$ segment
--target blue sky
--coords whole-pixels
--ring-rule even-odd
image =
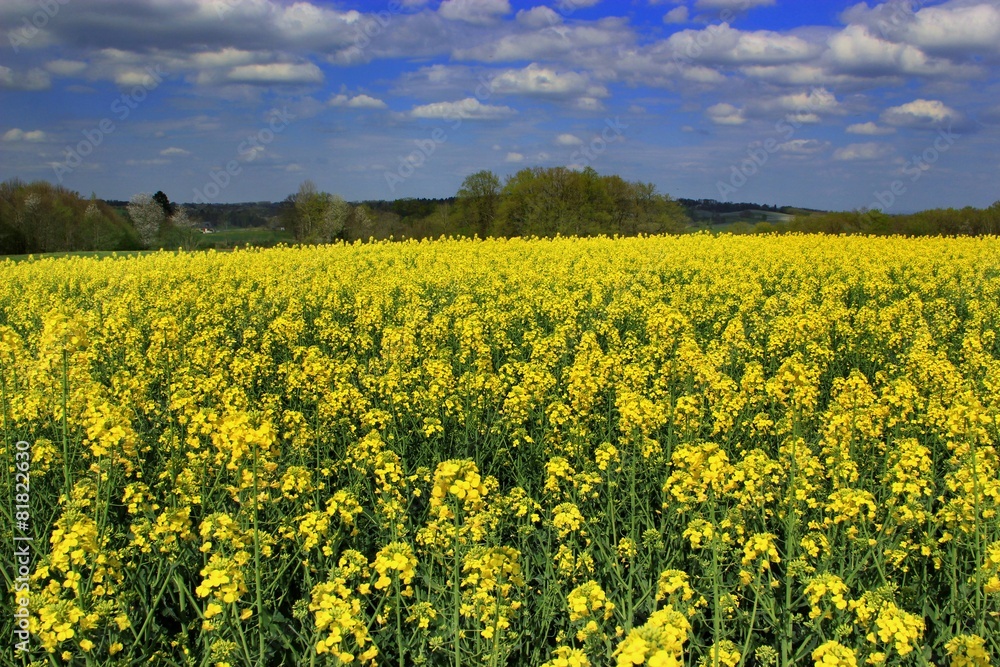
[[[274,0],[3,0],[0,14],[0,179],[47,180],[105,198],[125,199],[135,193],[163,190],[176,202],[281,200],[307,179],[350,200],[451,196],[466,175],[484,168],[505,175],[530,166],[585,167],[649,182],[675,197],[705,198],[843,209],[877,206],[893,213],[940,206],[989,205],[1000,196],[1000,0],[894,0],[884,3],[784,0],[554,0],[397,0],[393,2],[341,2]]]

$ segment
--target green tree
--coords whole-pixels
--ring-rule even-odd
[[[153,200],[162,208],[164,215],[167,219],[172,218],[176,211],[176,206],[172,203],[170,201],[167,195],[162,191],[157,191],[153,196]]]
[[[343,231],[350,212],[350,206],[339,196],[319,191],[312,181],[307,180],[301,184],[298,192],[292,199],[292,209],[290,217],[291,226],[297,240],[303,243],[328,243],[338,237]]]
[[[468,227],[473,233],[478,234],[481,238],[485,238],[493,228],[499,207],[501,194],[501,184],[499,179],[492,171],[484,170],[470,175],[465,178],[457,195],[458,216]]]

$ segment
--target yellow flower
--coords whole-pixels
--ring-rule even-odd
[[[972,634],[955,636],[945,644],[945,648],[951,659],[951,667],[991,667],[991,657],[985,647],[985,640],[978,635]]]
[[[830,640],[823,644],[812,652],[811,656],[816,667],[857,667],[857,657],[853,649],[846,647],[834,640]]]

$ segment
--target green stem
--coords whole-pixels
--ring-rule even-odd
[[[62,392],[61,401],[62,411],[61,418],[62,426],[64,485],[67,502],[69,501],[71,493],[71,479],[69,467],[69,450],[67,417],[68,389],[68,354],[65,348],[63,348],[62,355]]]
[[[265,641],[263,623],[263,594],[261,576],[260,539],[258,523],[259,504],[258,489],[258,461],[257,444],[253,445],[253,488],[254,492],[253,515],[254,539],[255,580],[256,594],[256,604],[258,631],[258,665],[264,665],[264,658],[266,645]]]

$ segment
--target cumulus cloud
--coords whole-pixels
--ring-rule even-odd
[[[505,162],[514,164],[523,162],[525,160],[525,156],[523,154],[516,152],[510,152],[506,155]]]
[[[888,125],[896,127],[908,127],[925,128],[956,121],[961,118],[961,114],[938,100],[917,99],[909,103],[887,109],[881,114],[881,120]]]
[[[778,149],[783,152],[788,154],[804,156],[820,153],[828,149],[830,145],[829,142],[821,141],[813,139],[794,139],[778,145]]]
[[[60,2],[58,20],[49,21],[45,28],[47,42],[88,50],[95,44],[117,49],[140,52],[191,52],[225,46],[253,50],[264,44],[274,48],[313,49],[330,54],[353,44],[357,28],[372,17],[353,10],[343,11],[306,1],[290,3],[276,0],[174,0],[167,2],[157,0],[90,0],[86,2]],[[25,10],[22,3],[0,3],[0,24],[18,23]]]
[[[410,111],[410,115],[415,118],[430,119],[442,119],[453,120],[457,119],[470,120],[491,120],[504,118],[514,115],[518,112],[507,106],[482,104],[478,99],[470,97],[462,100],[449,102],[440,102],[417,106]]]
[[[942,7],[928,7],[917,12],[914,20],[905,32],[906,38],[921,47],[929,50],[947,52],[959,51],[966,52],[970,49],[996,52],[1000,51],[1000,8],[994,4],[981,3],[972,6]]]
[[[168,157],[175,156],[181,157],[191,155],[190,151],[177,147],[170,147],[160,151],[160,155]]]
[[[635,34],[628,25],[627,19],[615,18],[606,18],[597,20],[557,26],[542,27],[510,33],[503,30],[473,46],[464,46],[453,49],[452,54],[456,59],[490,62],[546,60],[562,59],[567,60],[586,59],[588,54],[605,49],[618,49],[635,41]]]
[[[876,35],[863,25],[850,25],[829,39],[829,59],[839,70],[869,76],[887,75],[952,76],[968,77],[976,75],[980,70],[975,65],[957,64],[943,58],[932,58],[915,45],[893,42]]]
[[[971,51],[994,52],[1000,51],[1000,8],[995,3],[971,0],[962,0],[932,7],[923,7],[914,12],[911,4],[887,2],[870,7],[865,3],[858,4],[845,11],[842,18],[845,22],[863,25],[892,41],[911,44],[929,53],[950,54],[964,54]]]
[[[45,132],[41,130],[25,131],[18,128],[12,128],[3,134],[2,141],[7,142],[25,142],[34,143],[46,141],[47,137]]]
[[[575,135],[570,133],[564,133],[558,135],[555,139],[555,143],[561,146],[572,147],[581,145],[584,143],[582,139]]]
[[[816,56],[820,50],[819,46],[797,36],[766,30],[748,32],[732,28],[727,22],[700,30],[689,29],[674,34],[667,41],[668,48],[678,57],[704,63],[744,66],[769,65],[804,61]]]
[[[313,63],[292,64],[288,63],[271,63],[267,64],[241,65],[230,69],[225,75],[225,81],[232,83],[267,85],[274,84],[314,84],[321,83],[324,79],[322,71]]]
[[[530,28],[544,28],[558,25],[563,22],[562,16],[558,13],[550,8],[545,6],[538,6],[531,9],[517,11],[516,18],[517,22]]]
[[[444,0],[438,10],[439,15],[446,19],[481,25],[487,25],[493,23],[501,17],[508,14],[512,11],[509,0]]]
[[[17,71],[5,66],[0,66],[0,89],[6,88],[15,90],[36,91],[45,90],[51,87],[51,78],[48,72],[39,68],[32,68],[25,71]]]
[[[45,66],[47,71],[58,76],[74,76],[83,72],[87,68],[87,63],[80,61],[62,59],[59,59],[48,62]]]
[[[840,103],[834,94],[825,88],[814,88],[807,92],[802,92],[785,95],[776,99],[773,104],[776,108],[794,112],[823,113],[831,113],[839,111]]]
[[[875,136],[896,133],[896,128],[880,126],[873,122],[869,121],[864,123],[852,124],[846,128],[846,132],[851,134]]]
[[[663,18],[664,23],[669,24],[676,24],[688,22],[690,17],[689,9],[685,6],[681,6],[673,9],[666,13]]]
[[[560,9],[567,12],[571,12],[580,9],[592,7],[600,3],[602,0],[557,0],[555,4]]]
[[[744,115],[744,110],[727,103],[720,103],[707,108],[706,113],[712,122],[719,125],[742,125],[748,121]]]
[[[892,152],[892,147],[886,144],[875,142],[869,142],[865,143],[860,143],[850,144],[835,151],[833,156],[834,160],[843,161],[863,161],[876,160],[886,156]]]
[[[700,9],[716,9],[736,11],[765,6],[772,6],[776,4],[776,0],[697,0],[695,6]]]
[[[365,94],[361,94],[352,97],[344,94],[337,94],[329,100],[329,106],[369,109],[383,109],[387,108],[387,104],[383,101],[379,99]]]
[[[496,92],[561,97],[584,95],[591,97],[605,97],[608,93],[604,86],[591,84],[588,75],[575,72],[558,72],[553,69],[533,63],[522,69],[504,71],[491,79],[491,89]]]
[[[813,113],[794,113],[788,114],[785,117],[788,122],[802,124],[817,124],[822,122],[822,118],[818,115]]]

